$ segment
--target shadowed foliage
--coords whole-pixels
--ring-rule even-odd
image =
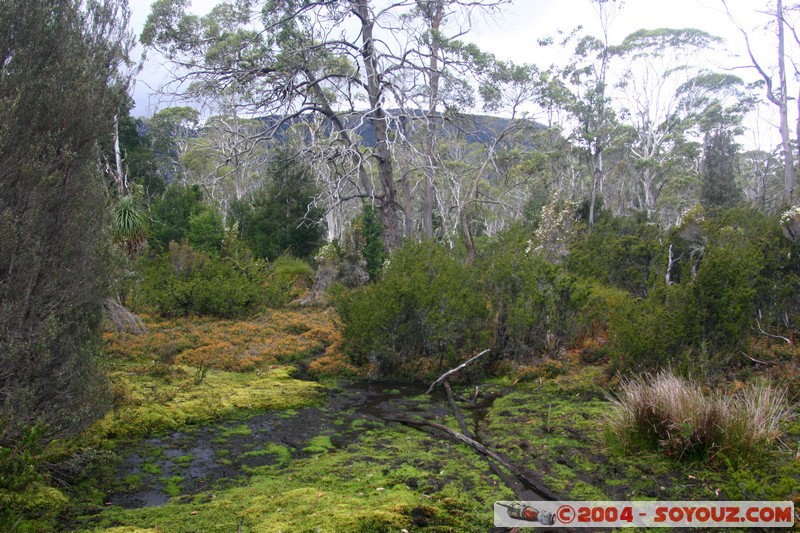
[[[97,139],[111,132],[123,91],[112,88],[122,84],[117,70],[127,51],[126,16],[123,1],[105,0],[84,5],[74,0],[7,0],[0,5],[0,149],[0,422],[0,444],[17,438],[25,427],[41,420],[49,426],[45,437],[72,432],[95,418],[104,407],[105,381],[94,362],[98,349],[102,305],[107,295],[110,236],[106,192],[98,171]]]

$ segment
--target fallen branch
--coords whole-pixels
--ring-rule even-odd
[[[769,337],[783,340],[784,341],[790,345],[792,345],[792,343],[790,339],[777,335],[770,334],[763,330],[759,320],[756,317],[756,322],[761,333]]]
[[[557,501],[562,499],[527,474],[519,467],[513,464],[495,452],[473,439],[446,426],[432,422],[417,420],[413,420],[402,417],[386,417],[385,420],[402,423],[414,427],[429,427],[442,432],[457,440],[470,446],[480,453],[494,460],[510,472],[514,474],[524,485],[534,492],[544,501]]]
[[[765,366],[771,366],[775,364],[774,362],[762,361],[754,358],[750,356],[744,352],[741,352],[745,357],[754,362]]]
[[[437,380],[432,383],[426,393],[430,394],[437,385],[450,376],[456,373],[464,368],[483,355],[489,352],[491,349],[486,349],[475,356],[471,358],[457,367],[446,372],[440,376]]]
[[[444,380],[443,385],[447,393],[447,398],[456,419],[463,435],[476,441],[476,436],[471,433],[468,428],[465,420],[457,404],[448,380]],[[491,461],[487,457],[487,462],[491,471],[496,475],[514,492],[517,499],[521,500],[525,500],[523,489],[520,483],[516,481],[505,473],[499,466]]]

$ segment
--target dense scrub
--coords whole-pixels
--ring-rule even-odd
[[[532,253],[519,230],[504,236],[490,246],[481,260],[472,265],[466,265],[444,248],[433,243],[410,243],[392,254],[380,279],[372,285],[351,291],[341,291],[336,299],[336,307],[341,319],[344,348],[357,364],[370,364],[376,376],[428,377],[457,365],[468,354],[490,347],[494,355],[486,359],[525,361],[537,355],[554,354],[575,339],[580,329],[579,313],[587,297],[586,286],[575,277]]]
[[[357,365],[371,364],[375,375],[429,376],[448,369],[480,349],[491,348],[493,360],[506,359],[521,365],[543,357],[556,358],[576,342],[599,338],[596,357],[611,357],[611,371],[630,373],[670,367],[680,372],[716,376],[742,366],[751,340],[767,334],[790,336],[796,331],[800,251],[776,218],[740,207],[706,214],[700,205],[677,227],[664,234],[641,216],[619,219],[605,213],[593,230],[579,229],[570,239],[564,263],[553,261],[538,233],[518,226],[484,242],[477,261],[470,265],[436,243],[410,243],[392,254],[380,278],[372,285],[350,291],[340,290],[336,302],[342,322],[345,349]]]
[[[110,287],[110,239],[105,188],[97,168],[97,140],[113,129],[113,118],[124,96],[114,85],[124,82],[116,72],[125,59],[124,26],[118,2],[112,0],[83,4],[65,0],[34,2],[12,0],[0,6],[0,66],[0,317],[0,447],[14,446],[36,421],[46,425],[42,438],[75,432],[100,415],[107,406],[105,377],[97,365],[101,309]]]
[[[715,374],[742,365],[742,355],[752,338],[767,337],[766,331],[790,337],[797,329],[797,294],[794,290],[800,282],[797,245],[785,237],[777,217],[768,217],[752,210],[737,208],[709,216],[698,210],[686,218],[683,224],[666,235],[664,246],[672,251],[672,262],[664,261],[658,277],[645,298],[632,297],[610,317],[609,330],[610,350],[616,368],[623,371],[652,369],[671,365],[685,372]],[[670,283],[666,284],[668,264]]]

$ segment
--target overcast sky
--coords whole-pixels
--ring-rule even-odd
[[[580,25],[593,34],[599,34],[599,24],[596,13],[589,0],[516,0],[499,19],[488,21],[481,21],[465,39],[470,40],[501,58],[521,63],[532,63],[545,67],[554,61],[552,54],[557,50],[544,50],[537,45],[537,39],[549,35],[554,35],[558,29],[569,30]],[[611,26],[611,42],[617,42],[637,29],[670,27],[677,28],[694,27],[728,39],[727,46],[736,53],[744,54],[744,47],[741,36],[723,12],[720,0],[627,0]],[[134,94],[136,105],[133,116],[150,116],[156,109],[170,104],[150,95],[164,77],[164,71],[158,68],[157,62],[151,60],[146,66],[136,83]],[[729,4],[743,25],[749,28],[767,20],[754,12],[755,7],[765,4],[765,0],[729,0]],[[132,23],[135,33],[140,33],[154,0],[131,0]],[[193,12],[204,15],[216,4],[218,0],[193,0]],[[770,43],[756,42],[757,51],[765,57],[763,62],[772,63]],[[719,63],[729,67],[747,63],[743,60],[720,57]],[[737,71],[738,75],[752,79],[757,74]]]

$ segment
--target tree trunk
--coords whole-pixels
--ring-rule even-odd
[[[377,163],[382,192],[380,206],[380,215],[384,230],[384,246],[387,251],[397,248],[402,244],[402,231],[400,225],[399,208],[394,180],[392,156],[388,133],[387,117],[382,105],[382,82],[378,66],[373,35],[374,23],[369,7],[369,0],[354,0],[353,5],[353,12],[361,21],[362,46],[361,51],[367,78],[367,89],[370,108],[366,118],[374,128],[376,144],[373,156]]]
[[[776,19],[778,26],[778,62],[780,82],[779,107],[780,113],[780,129],[782,141],[782,147],[784,155],[785,200],[788,205],[792,205],[793,200],[794,163],[792,150],[790,144],[788,121],[788,97],[785,62],[785,24],[783,20],[783,4],[782,0],[778,0],[777,4]]]
[[[115,161],[116,167],[114,175],[120,198],[125,195],[127,191],[127,177],[123,171],[122,164],[122,159],[119,135],[119,124],[118,115],[114,115],[113,119],[114,123],[114,141]]]
[[[602,183],[603,175],[603,165],[602,150],[598,147],[593,155],[594,165],[590,200],[589,211],[589,227],[593,228],[595,217],[595,210],[596,198],[598,186]]]
[[[425,170],[425,182],[422,219],[423,225],[423,238],[428,239],[433,238],[433,213],[435,198],[435,149],[436,135],[438,128],[437,108],[439,91],[440,77],[438,58],[439,48],[438,35],[443,17],[443,2],[439,0],[434,7],[430,15],[429,24],[431,35],[429,70],[429,98],[426,125],[426,153],[428,161]]]

